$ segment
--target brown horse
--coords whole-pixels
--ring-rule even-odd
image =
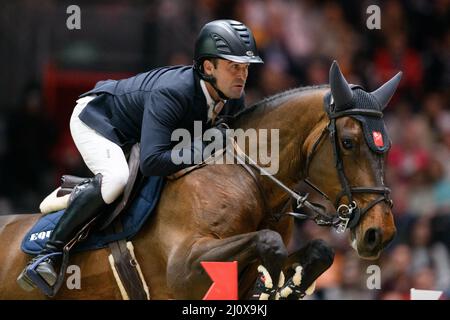
[[[153,299],[201,299],[212,282],[200,265],[201,261],[238,261],[240,299],[250,297],[258,274],[257,268],[259,264],[266,268],[274,284],[278,283],[281,269],[287,277],[285,283],[292,279],[292,262],[303,266],[303,281],[300,289],[304,292],[322,272],[332,264],[333,254],[323,242],[313,241],[302,249],[288,256],[285,246],[291,234],[293,218],[287,215],[275,216],[281,211],[286,211],[286,203],[290,202],[289,194],[266,176],[260,175],[253,176],[239,164],[205,166],[179,179],[167,182],[153,218],[147,222],[134,241],[135,252]],[[357,116],[378,117],[393,94],[399,81],[398,75],[373,93],[348,85],[335,63],[330,71],[330,86],[300,88],[276,95],[259,103],[240,114],[234,121],[233,128],[279,129],[279,154],[271,156],[279,163],[279,169],[274,178],[288,188],[292,188],[305,178],[333,200],[340,214],[332,218],[340,223],[350,214],[344,227],[350,229],[350,240],[362,258],[376,258],[394,236],[395,228],[391,207],[383,181],[384,152],[373,152],[365,138],[362,123]],[[25,293],[16,283],[16,278],[30,258],[19,249],[22,238],[39,217],[39,215],[0,216],[0,241],[3,245],[0,250],[0,299],[41,299],[46,297],[37,290]],[[81,271],[81,290],[70,290],[63,285],[56,298],[69,299],[121,299],[120,293],[107,260],[109,248],[72,255],[70,263],[78,265]],[[331,92],[330,102],[332,113],[324,111],[324,97]],[[369,96],[373,109],[366,111],[366,100],[359,99],[360,95]],[[273,297],[273,289],[267,296]]]

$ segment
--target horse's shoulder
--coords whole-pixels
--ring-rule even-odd
[[[201,190],[208,190],[208,194],[213,195],[215,191],[221,193],[226,192],[229,197],[240,198],[243,196],[247,196],[251,193],[257,192],[258,190],[254,180],[245,170],[241,165],[227,165],[214,165],[206,166],[189,174],[183,178],[186,185],[193,188],[192,190],[200,191]]]

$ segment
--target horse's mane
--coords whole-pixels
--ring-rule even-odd
[[[264,111],[268,108],[273,108],[279,105],[279,104],[273,102],[283,99],[286,99],[291,96],[300,93],[306,92],[307,91],[327,88],[330,86],[327,84],[322,84],[324,85],[319,85],[300,87],[287,90],[268,97],[266,97],[262,100],[255,103],[244,109],[235,115],[234,118],[236,120],[243,116],[250,114],[256,111]]]

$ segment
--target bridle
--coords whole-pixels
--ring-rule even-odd
[[[294,212],[282,212],[279,214],[287,214],[300,219],[310,219],[314,220],[316,224],[323,226],[331,226],[335,228],[338,233],[344,232],[347,228],[351,229],[357,226],[363,216],[372,208],[379,203],[384,201],[392,208],[393,202],[390,196],[391,190],[381,181],[381,186],[359,187],[354,187],[350,185],[344,171],[344,166],[340,151],[336,126],[336,119],[348,116],[366,116],[382,118],[382,112],[377,110],[356,108],[336,112],[331,97],[325,97],[325,107],[329,119],[329,123],[324,129],[307,156],[305,173],[306,178],[302,180],[330,201],[329,197],[308,179],[308,172],[310,163],[318,147],[328,134],[333,150],[334,162],[342,189],[335,199],[334,205],[337,209],[336,215],[332,216],[325,213],[321,207],[307,200],[308,194],[301,195],[289,188],[280,181],[268,173],[242,151],[233,140],[233,144],[235,152],[235,156],[240,164],[244,166],[257,182],[260,191],[263,192],[259,182],[248,167],[247,163],[274,182],[278,186],[296,200],[297,209],[304,207],[308,208],[313,214],[309,212],[302,214]],[[380,196],[363,208],[359,207],[357,202],[353,197],[353,193],[366,193],[379,194]],[[341,201],[344,196],[348,199],[348,204],[341,204]],[[380,158],[380,168],[383,169],[383,165]],[[262,197],[264,200],[264,193]]]
[[[313,146],[312,151],[308,154],[306,164],[306,177],[303,181],[329,200],[329,197],[308,179],[308,172],[310,163],[317,149],[324,137],[328,134],[332,146],[334,162],[342,189],[335,199],[334,206],[337,207],[337,216],[342,223],[340,223],[337,231],[342,232],[347,228],[354,228],[359,222],[362,217],[372,208],[379,203],[384,201],[392,208],[394,203],[390,197],[391,189],[386,187],[382,181],[380,186],[366,187],[352,187],[349,183],[344,171],[344,166],[340,151],[336,125],[336,120],[342,117],[355,115],[376,117],[381,119],[384,115],[381,111],[370,109],[362,109],[356,108],[335,112],[332,101],[326,109],[329,120],[329,123]],[[379,194],[380,196],[368,203],[364,208],[360,208],[357,203],[353,198],[353,193],[366,193]],[[348,198],[348,204],[340,204],[343,197]],[[383,170],[383,165],[380,158],[380,166],[382,172]],[[325,218],[325,225],[329,224],[329,220]]]

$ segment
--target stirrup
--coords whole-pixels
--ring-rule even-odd
[[[44,255],[26,267],[24,273],[25,281],[29,280],[38,288],[44,292],[47,296],[53,296],[54,288],[41,276],[37,270],[39,266],[43,261],[63,254],[63,252],[55,252],[45,255]],[[58,274],[55,282],[56,283],[58,278]]]
[[[64,247],[62,252],[55,252],[45,255],[44,255],[25,268],[23,272],[23,279],[25,286],[28,286],[32,289],[34,285],[45,294],[50,297],[54,297],[64,282],[65,275],[69,261],[69,252],[75,244],[83,240],[87,237],[90,228],[98,218],[97,215],[87,223]],[[58,256],[56,255],[62,255],[62,259],[55,283],[52,287],[40,275],[36,270],[41,262],[49,258]],[[28,290],[24,288],[24,290],[30,291]]]

